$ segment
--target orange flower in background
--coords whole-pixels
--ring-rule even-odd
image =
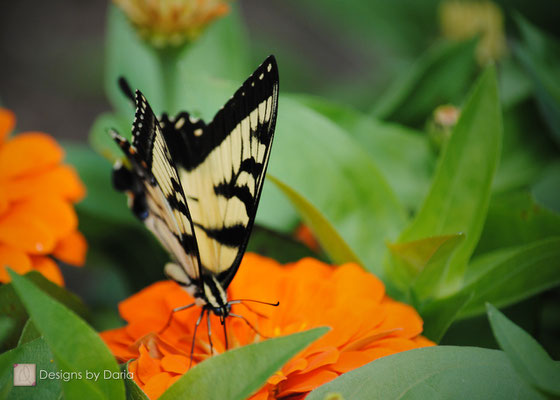
[[[412,307],[395,301],[386,296],[383,283],[357,265],[349,263],[336,268],[309,257],[284,267],[271,259],[248,253],[244,257],[239,270],[229,289],[229,299],[246,298],[281,303],[278,307],[250,303],[251,310],[240,304],[233,305],[233,312],[245,316],[263,336],[271,337],[282,336],[320,326],[330,326],[331,330],[291,360],[279,371],[269,378],[265,386],[252,396],[253,400],[276,399],[300,399],[313,389],[348,371],[381,357],[415,348],[435,345],[421,335],[423,322]],[[163,333],[157,334],[165,325],[173,308],[189,304],[194,300],[172,280],[156,283],[122,302],[119,307],[120,314],[129,323],[124,327],[102,333],[102,337],[115,355],[122,362],[134,359],[128,366],[135,380],[151,399],[156,399],[188,369],[193,330],[201,309],[197,307],[175,313],[171,324]],[[241,319],[230,317],[226,320],[229,346],[233,348],[264,340]],[[210,356],[206,323],[201,323],[197,331],[193,361],[193,365]],[[215,354],[226,350],[223,329],[217,317],[211,316],[212,336]]]
[[[60,285],[65,284],[59,269],[52,257],[73,265],[83,265],[87,246],[84,238],[77,230],[78,220],[72,204],[85,196],[85,188],[72,168],[61,163],[65,153],[51,136],[38,132],[27,132],[8,138],[15,125],[15,117],[12,112],[0,108],[0,282],[9,282],[6,266],[21,274],[35,269],[52,281]]]
[[[196,39],[206,26],[214,20],[226,14],[229,10],[228,4],[222,0],[164,0],[160,1],[142,0],[113,0],[121,8],[136,27],[141,35],[155,45],[161,47],[168,45],[179,45],[186,41],[190,41]]]

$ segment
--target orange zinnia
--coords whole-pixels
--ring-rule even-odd
[[[51,257],[73,265],[83,265],[85,256],[86,246],[85,238],[77,231],[78,220],[71,203],[79,200],[85,195],[85,189],[74,170],[69,166],[61,164],[64,154],[62,149],[50,135],[38,132],[24,132],[12,138],[7,138],[15,125],[15,117],[12,112],[0,108],[0,282],[9,282],[6,266],[21,274],[35,269],[52,281],[60,285],[64,284],[61,273],[56,263]]]
[[[251,311],[241,304],[233,305],[235,313],[243,315],[265,336],[270,337],[285,335],[320,326],[330,326],[331,330],[290,361],[270,378],[267,382],[251,399],[301,399],[310,391],[342,374],[383,356],[415,348],[435,345],[421,335],[423,322],[413,307],[395,301],[386,296],[383,282],[354,263],[348,263],[336,268],[311,258],[284,266],[271,259],[248,253],[244,257],[239,270],[229,289],[229,299],[247,298],[280,303],[279,308],[251,303]],[[173,308],[191,303],[193,299],[173,281],[162,281],[154,284],[121,303],[119,309],[122,317],[128,322],[127,326],[102,333],[102,337],[119,360],[123,362],[134,359],[129,365],[135,381],[151,399],[156,399],[188,369],[191,343],[195,323],[201,313],[198,307],[175,313],[170,327],[160,334],[155,333],[164,327]],[[230,317],[226,319],[229,347],[238,347],[264,339],[257,334],[242,320]],[[193,365],[209,357],[210,351],[205,323],[201,323],[196,336]],[[225,351],[223,330],[217,317],[211,316],[214,351],[218,353]]]

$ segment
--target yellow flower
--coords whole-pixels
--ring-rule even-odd
[[[184,42],[194,40],[211,21],[226,14],[229,10],[229,6],[222,0],[114,0],[138,29],[140,34],[155,45],[161,47],[168,45],[178,45]]]
[[[507,50],[504,28],[504,19],[503,14],[499,7],[494,3],[490,1],[465,1],[450,0],[441,2],[439,11],[440,23],[443,35],[448,38],[454,40],[461,40],[470,38],[480,33],[481,38],[477,48],[477,58],[480,64],[485,64],[490,61],[499,59],[504,56]]]

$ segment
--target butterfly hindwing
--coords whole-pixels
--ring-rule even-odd
[[[192,219],[203,271],[217,276],[221,286],[227,287],[238,267],[246,247],[255,217],[267,166],[275,127],[278,97],[278,72],[274,57],[269,57],[245,82],[208,124],[183,112],[173,119],[162,116],[163,134],[171,150],[171,156],[176,164]]]

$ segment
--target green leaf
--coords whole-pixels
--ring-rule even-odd
[[[322,400],[327,393],[338,392],[346,399],[358,400],[391,399],[466,399],[485,398],[508,400],[512,398],[533,399],[545,399],[542,395],[524,383],[515,372],[504,353],[500,351],[477,348],[445,346],[438,346],[411,350],[384,357],[355,370],[349,372],[311,392],[306,400]]]
[[[278,121],[270,163],[269,172],[315,206],[332,224],[340,235],[362,262],[367,269],[381,275],[383,271],[382,262],[386,249],[384,240],[394,240],[404,225],[405,213],[388,184],[368,155],[349,135],[325,118],[299,102],[282,95],[279,104]]]
[[[322,254],[318,254],[302,243],[291,236],[286,235],[255,225],[252,230],[247,247],[247,252],[254,252],[260,255],[271,258],[280,263],[284,264],[298,261],[303,258],[310,257],[321,258]]]
[[[464,239],[464,235],[460,234],[431,237],[414,241],[402,243],[388,244],[392,256],[391,261],[388,265],[387,275],[392,277],[393,283],[399,283],[403,290],[411,286],[411,282],[415,282],[415,294],[417,295],[423,292],[424,297],[429,294],[431,288],[436,286],[449,259],[459,243]]]
[[[481,254],[507,247],[518,246],[556,236],[560,236],[560,215],[545,208],[536,203],[534,198],[529,192],[512,192],[493,197],[488,211],[488,215],[475,254]]]
[[[537,388],[551,395],[560,396],[560,364],[551,359],[541,345],[526,332],[521,328],[513,323],[491,304],[487,303],[487,311],[489,320],[496,339],[508,357],[513,366],[524,379]]]
[[[38,331],[42,334],[52,353],[58,369],[69,372],[77,372],[83,375],[88,371],[102,374],[106,371],[118,373],[119,369],[114,358],[99,336],[80,318],[61,304],[43,292],[28,279],[10,271],[13,286],[25,307]],[[71,379],[66,382],[61,382],[65,398],[112,399],[125,399],[123,380],[111,379],[87,380],[84,375],[82,379]]]
[[[309,107],[325,116],[342,128],[349,134],[367,151],[402,203],[411,210],[416,210],[427,193],[432,176],[435,162],[435,157],[428,141],[423,133],[395,124],[383,122],[343,105],[332,103],[324,99],[307,95],[298,95],[297,99]]]
[[[533,195],[538,203],[560,214],[560,161],[556,161],[549,166],[544,172],[540,180],[536,182],[532,190]]]
[[[126,363],[121,365],[121,372],[125,372],[125,377],[124,379],[126,391],[126,400],[149,400],[148,396],[147,396],[133,379],[128,379],[127,374],[128,376],[128,368],[130,361]]]
[[[52,362],[52,355],[46,342],[43,338],[39,338],[4,353],[0,355],[0,389],[0,396],[4,399],[16,400],[17,399],[25,400],[34,399],[60,399],[62,394],[61,379],[52,379],[46,378],[47,373],[57,373],[57,365]],[[19,364],[21,363],[32,363],[36,364],[36,385],[33,387],[13,387],[13,378],[14,364]]]
[[[422,207],[411,224],[400,237],[399,242],[405,242],[433,236],[464,233],[466,238],[453,254],[442,280],[445,284],[437,288],[433,292],[453,293],[460,284],[467,263],[477,243],[482,230],[489,202],[492,180],[498,163],[501,141],[501,119],[498,98],[495,68],[489,67],[479,79],[461,113],[460,118],[444,151],[439,162],[430,191]]]
[[[244,400],[261,387],[272,374],[278,370],[295,355],[328,331],[328,328],[318,328],[269,340],[240,347],[211,358],[197,365],[170,387],[159,399],[168,400],[181,398],[188,399],[200,399],[204,398],[213,399]]]
[[[516,15],[515,19],[524,39],[524,43],[514,46],[514,53],[529,76],[533,84],[540,111],[549,127],[557,144],[560,144],[560,89],[558,69],[560,65],[560,57],[558,57],[560,49],[560,45],[545,35],[532,25],[520,15]]]
[[[273,176],[268,175],[268,179],[272,181],[292,203],[302,216],[306,225],[308,225],[323,248],[335,264],[342,264],[348,262],[355,262],[360,263],[359,259],[333,226],[331,222],[312,204],[308,200],[281,181]]]
[[[465,285],[458,294],[473,293],[473,298],[461,313],[462,318],[482,314],[485,310],[485,302],[491,302],[500,308],[517,302],[560,284],[560,237],[554,237],[525,245],[496,251],[475,259],[469,266],[465,280]]]
[[[23,329],[20,337],[18,343],[18,347],[24,344],[32,341],[41,337],[41,333],[39,332],[33,323],[31,319],[28,319]]]
[[[464,291],[448,298],[431,300],[423,303],[417,302],[421,304],[418,308],[424,322],[423,335],[438,343],[439,343],[453,322],[460,317],[461,313],[473,297],[473,292]]]
[[[111,176],[112,172],[112,166],[110,162],[85,145],[73,143],[65,143],[66,157],[67,162],[73,165],[87,188],[86,198],[77,207],[82,211],[92,215],[103,217],[118,223],[130,225],[137,227],[140,225],[127,206],[126,196],[113,188]],[[105,136],[110,140],[109,135],[105,132],[99,134]]]
[[[434,46],[402,77],[395,82],[373,107],[373,114],[376,118],[397,121],[409,125],[417,126],[422,124],[436,107],[443,104],[451,103],[456,105],[460,103],[471,82],[477,67],[474,52],[477,43],[476,39],[463,42],[441,42]]]
[[[16,293],[12,284],[5,284],[0,286],[0,316],[5,316],[11,321],[9,330],[6,337],[2,342],[1,351],[14,347],[17,343],[21,332],[28,319],[28,315],[20,299]],[[89,312],[79,298],[65,289],[53,283],[35,270],[25,275],[30,281],[54,298],[65,305],[84,318],[89,317]]]

